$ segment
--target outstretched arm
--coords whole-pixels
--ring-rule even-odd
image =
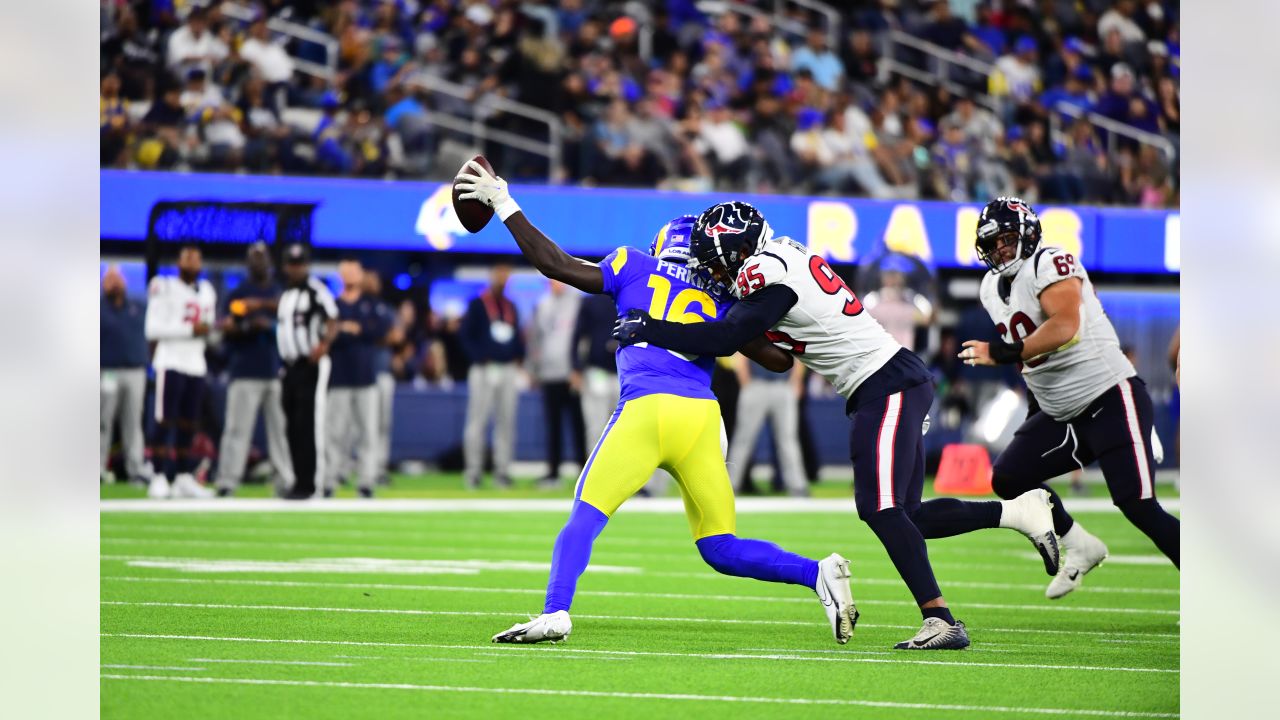
[[[568,254],[533,225],[522,211],[518,210],[504,222],[526,258],[530,260],[540,273],[551,279],[558,280],[585,292],[597,294],[604,292],[602,272],[597,265]]]
[[[470,161],[454,180],[454,188],[461,192],[459,199],[478,201],[492,208],[506,226],[524,255],[540,273],[549,278],[561,281],[582,291],[597,294],[604,292],[602,273],[597,265],[569,255],[534,226],[510,196],[506,181],[489,173],[475,161]]]
[[[685,324],[653,319],[642,311],[632,310],[618,322],[612,335],[625,344],[646,342],[680,352],[702,355],[730,356],[749,342],[757,338],[782,319],[797,300],[795,292],[783,285],[772,285],[733,305],[722,320],[708,323]]]

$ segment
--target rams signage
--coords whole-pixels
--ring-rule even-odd
[[[517,247],[497,220],[475,235],[465,232],[452,209],[448,184],[422,182],[188,174],[107,170],[101,171],[101,238],[142,242],[150,209],[157,201],[192,200],[299,202],[316,203],[312,242],[323,247],[515,254]],[[778,234],[794,237],[836,263],[851,263],[892,250],[918,257],[937,267],[980,267],[973,248],[973,234],[981,204],[748,195],[732,196],[756,204]],[[696,213],[729,197],[722,194],[691,194],[657,191],[514,185],[510,190],[536,225],[572,253],[597,259],[621,245],[647,245],[659,227],[678,215]],[[1180,224],[1178,212],[1112,208],[1037,206],[1047,243],[1066,248],[1098,272],[1178,273],[1180,269]]]

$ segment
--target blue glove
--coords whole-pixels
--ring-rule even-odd
[[[627,345],[645,341],[643,336],[646,325],[651,319],[647,313],[638,309],[631,309],[624,316],[617,319],[611,336],[621,343]]]

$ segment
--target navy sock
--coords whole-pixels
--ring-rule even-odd
[[[898,572],[908,587],[918,605],[939,598],[941,594],[928,558],[924,537],[901,508],[894,507],[876,512],[864,520],[881,541]]]
[[[763,540],[740,538],[730,534],[723,534],[698,539],[695,543],[704,560],[714,569],[723,574],[766,581],[792,584],[815,588],[818,570],[817,561],[786,551],[774,544]]]
[[[598,509],[579,500],[574,502],[569,519],[557,537],[554,547],[548,587],[543,612],[549,613],[570,609],[578,579],[588,566],[593,543],[608,522],[608,517]]]
[[[922,503],[908,514],[925,539],[945,538],[970,532],[974,530],[994,528],[998,527],[1001,514],[1001,505],[999,501],[964,501],[952,498],[939,498]]]
[[[929,608],[921,608],[922,617],[926,619],[932,617],[941,619],[951,625],[955,625],[956,621],[947,607],[933,607]]]
[[[1039,487],[1048,491],[1051,497],[1053,522],[1055,533],[1060,537],[1066,534],[1074,524],[1074,520],[1067,512],[1059,495],[1047,484],[1043,484]]]
[[[1120,509],[1127,519],[1154,542],[1159,550],[1167,556],[1176,567],[1180,567],[1180,521],[1171,515],[1153,498],[1142,500],[1132,500],[1120,505]]]

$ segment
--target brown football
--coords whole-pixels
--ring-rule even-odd
[[[460,191],[455,187],[452,193],[452,202],[454,210],[462,224],[470,233],[480,232],[494,215],[494,210],[477,200],[459,200]],[[477,155],[471,159],[492,175],[496,175],[492,166],[483,155]],[[464,165],[460,172],[470,175],[476,174]]]

